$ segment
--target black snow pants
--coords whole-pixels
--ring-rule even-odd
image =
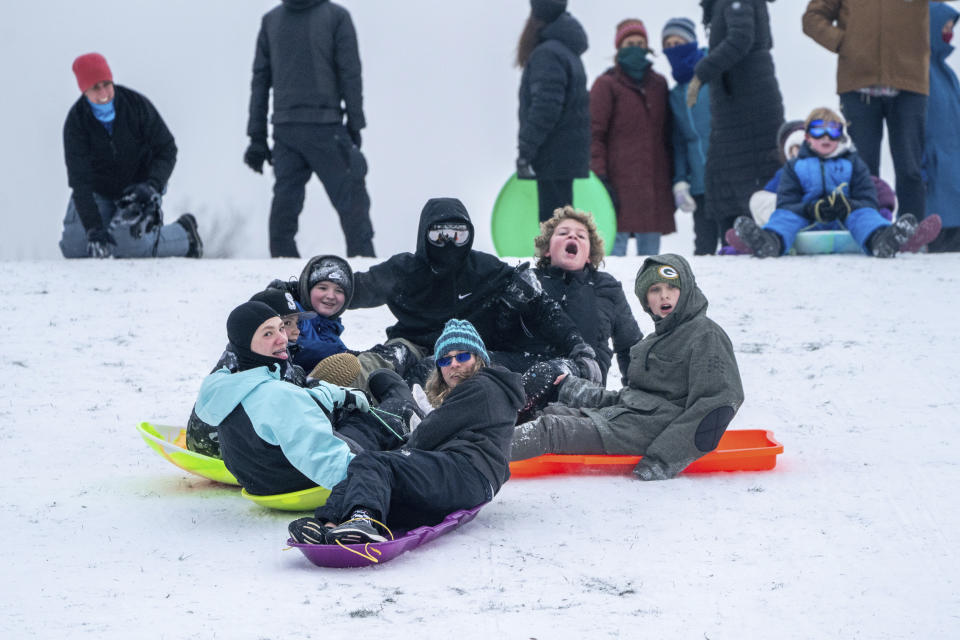
[[[355,508],[364,507],[379,514],[380,520],[392,528],[404,529],[437,524],[448,514],[457,510],[471,508],[491,500],[494,493],[489,481],[462,456],[451,452],[401,449],[389,451],[365,451],[356,456],[348,466],[346,478],[334,487],[325,505],[317,509],[316,517],[322,521],[338,524],[348,519]]]
[[[269,223],[271,257],[300,257],[294,239],[298,229],[298,218],[304,203],[306,185],[313,173],[317,174],[338,214],[346,242],[347,256],[375,257],[372,241],[373,230],[369,214],[370,202],[365,183],[367,165],[362,153],[352,142],[345,127],[339,124],[284,123],[274,126],[273,164],[275,176],[274,192]]]

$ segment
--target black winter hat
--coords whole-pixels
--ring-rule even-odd
[[[230,343],[240,350],[249,351],[253,337],[258,327],[268,320],[280,315],[264,302],[254,301],[248,301],[235,308],[230,314],[227,321],[227,332]]]
[[[343,263],[340,259],[331,257],[320,260],[312,266],[307,282],[308,286],[308,290],[313,288],[317,283],[324,281],[330,281],[340,286],[349,295],[353,284],[350,272],[344,268]]]
[[[304,319],[315,317],[317,313],[300,311],[291,293],[285,290],[271,287],[255,294],[251,297],[250,301],[258,301],[266,304],[282,317],[295,314]]]
[[[557,19],[566,11],[567,0],[530,0],[532,16],[546,23],[550,23]]]
[[[785,145],[788,137],[796,131],[804,131],[804,120],[791,120],[783,123],[778,130],[777,135],[777,147],[781,157],[781,162],[786,162],[787,158],[785,156]]]

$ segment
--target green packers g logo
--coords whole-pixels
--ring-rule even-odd
[[[662,278],[669,279],[677,279],[679,276],[678,272],[672,267],[667,265],[659,266],[658,273]]]

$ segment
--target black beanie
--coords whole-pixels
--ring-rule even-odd
[[[550,23],[557,19],[565,12],[567,4],[567,0],[530,0],[532,16],[546,23]]]
[[[227,332],[229,341],[238,349],[249,351],[253,337],[258,327],[271,318],[279,317],[278,313],[265,303],[257,301],[248,301],[235,308],[230,314],[227,321]]]

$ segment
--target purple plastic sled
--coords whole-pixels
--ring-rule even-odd
[[[335,568],[359,567],[385,563],[407,551],[413,549],[455,529],[473,519],[484,505],[479,505],[470,509],[456,511],[448,515],[436,526],[424,526],[413,529],[394,539],[383,543],[371,543],[363,545],[316,545],[296,543],[293,539],[288,539],[286,544],[300,550],[308,560],[317,566]]]

